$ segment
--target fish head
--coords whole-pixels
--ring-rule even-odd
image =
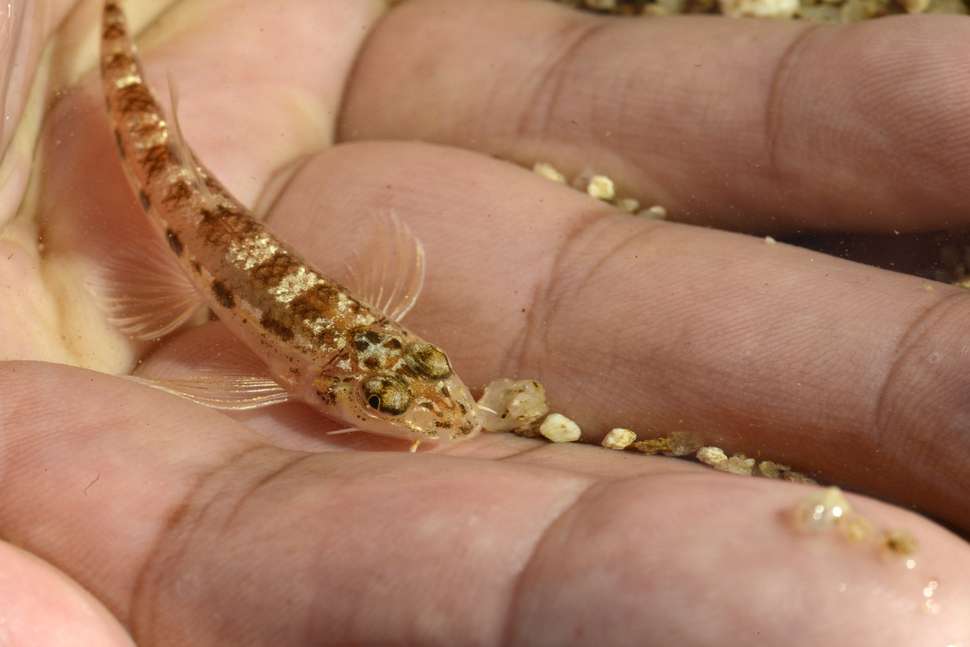
[[[419,340],[401,344],[399,348],[383,339],[374,339],[374,333],[367,333],[372,342],[367,346],[385,349],[379,362],[371,355],[355,362],[357,370],[337,381],[322,377],[317,381],[316,390],[323,394],[329,388],[338,417],[358,428],[372,433],[430,443],[448,443],[472,438],[482,429],[484,418],[469,390],[454,372],[445,353],[435,346]],[[385,352],[388,346],[397,352]]]

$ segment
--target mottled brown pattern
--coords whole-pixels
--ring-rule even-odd
[[[160,108],[154,96],[149,88],[143,83],[134,83],[118,90],[115,95],[119,110],[126,113],[160,112]]]
[[[335,353],[333,357],[329,360],[328,364],[335,365],[348,362],[350,359],[350,355],[347,351],[342,353]]]
[[[219,203],[211,206],[201,208],[199,212],[203,219],[203,226],[217,227],[225,229],[230,227],[229,223],[232,222],[232,228],[242,227],[246,231],[250,231],[256,228],[255,224],[249,219],[244,211],[232,205],[223,203]]]
[[[293,299],[289,305],[289,309],[294,317],[306,320],[318,317],[322,313],[332,311],[338,298],[338,290],[331,284],[319,284],[305,291]]]
[[[178,180],[168,185],[162,198],[162,203],[169,208],[178,208],[182,206],[184,202],[193,196],[192,188],[185,180]]]
[[[278,252],[269,259],[251,269],[251,276],[259,285],[271,288],[277,285],[290,274],[298,270],[301,265],[298,261],[285,252]]]
[[[273,316],[280,320],[282,325],[293,334],[310,340],[315,349],[335,349],[337,333],[334,329],[333,315],[340,292],[332,285],[321,283],[301,292],[288,303],[284,304],[273,298],[267,308],[268,316]],[[262,285],[267,291],[288,278],[289,274],[276,272],[281,268],[289,266],[292,272],[304,266],[300,263],[289,264],[295,260],[291,256],[279,254],[277,259],[286,258],[282,266],[277,262],[273,271],[268,266],[263,268],[262,278],[269,282]],[[322,330],[320,320],[328,322]]]
[[[125,31],[124,26],[114,22],[109,22],[104,25],[102,33],[102,38],[109,41],[117,39],[125,35]]]
[[[146,213],[150,210],[151,206],[151,202],[149,196],[142,190],[138,190],[137,197],[143,209]]]
[[[218,193],[225,191],[221,184],[206,171],[204,171],[203,174],[204,181],[208,189],[213,192]]]
[[[164,125],[153,120],[146,119],[142,119],[131,125],[129,129],[129,135],[130,139],[141,142],[143,146],[149,142],[164,142],[167,135],[164,131]]]
[[[219,249],[226,249],[231,242],[243,239],[251,239],[258,235],[262,230],[261,226],[244,211],[230,203],[228,204],[219,204],[210,208],[199,208],[199,213],[202,217],[198,227],[199,234],[206,242]]]
[[[353,334],[353,343],[356,350],[362,352],[368,349],[373,345],[378,343],[380,339],[379,335],[373,331],[362,331]]]
[[[218,278],[212,281],[211,286],[212,292],[217,302],[225,308],[228,309],[232,309],[235,305],[235,300],[232,291],[226,283]]]
[[[123,52],[114,53],[102,62],[102,72],[107,72],[118,77],[124,76],[131,72],[135,67],[135,61],[130,54]]]
[[[232,201],[226,201],[228,202],[219,204],[216,209],[218,217],[224,221],[233,223],[231,225],[235,231],[250,233],[254,235],[260,232],[264,229],[258,222],[246,209]]]
[[[400,355],[395,355],[388,359],[393,359],[393,364],[389,360],[387,363],[389,368],[393,366],[396,373],[411,380],[418,379],[419,377],[418,373],[406,364],[400,361]]]
[[[285,341],[290,341],[295,337],[293,330],[285,324],[270,314],[264,314],[260,320],[260,324],[263,329],[272,334]]]
[[[434,379],[444,379],[452,374],[452,369],[444,353],[431,344],[412,344],[407,350],[407,357],[408,365],[425,376]]]
[[[154,182],[159,174],[172,164],[168,149],[165,145],[156,145],[148,148],[143,151],[138,161],[145,173],[149,183]]]
[[[332,329],[328,328],[315,333],[312,338],[312,343],[315,348],[330,348],[335,346],[336,334]]]
[[[320,389],[318,388],[316,392],[319,400],[328,406],[336,406],[336,395],[331,382],[330,388]]]

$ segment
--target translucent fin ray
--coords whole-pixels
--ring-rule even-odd
[[[291,396],[278,384],[270,378],[250,376],[226,376],[206,375],[202,376],[173,379],[130,376],[130,379],[187,399],[210,408],[226,410],[248,410],[276,404],[290,400]]]
[[[87,282],[101,309],[107,314],[109,323],[128,335],[143,340],[157,339],[170,333],[187,321],[204,305],[202,298],[186,277],[170,252],[156,235],[141,237],[141,242],[135,243],[105,260],[100,271]]]
[[[211,408],[229,410],[245,410],[263,407],[291,400],[293,396],[273,379],[265,362],[249,348],[235,339],[214,340],[199,336],[207,331],[196,329],[177,338],[165,349],[163,357],[145,365],[145,369],[132,379]]]
[[[358,247],[348,267],[352,289],[364,300],[394,320],[401,320],[414,306],[423,286],[425,273],[424,247],[407,226],[392,210],[382,210],[372,215],[365,229],[369,228],[364,237],[364,244]]]
[[[176,162],[179,167],[185,169],[189,175],[188,180],[200,193],[207,202],[213,202],[214,196],[206,181],[206,174],[198,163],[184,137],[178,117],[178,104],[179,98],[177,88],[170,71],[167,78],[170,96],[171,116],[170,120],[172,127],[169,131],[169,136],[172,144],[171,148],[176,158]]]
[[[203,363],[196,367],[197,371],[204,374],[215,374],[239,377],[255,377],[274,382],[265,361],[238,339],[234,339],[225,343],[219,343],[209,348],[205,354]],[[185,359],[189,360],[198,358],[198,352],[192,351],[193,355]]]
[[[344,428],[327,432],[327,435],[338,435],[350,433],[363,431],[362,429],[355,427],[350,427],[348,428]]]

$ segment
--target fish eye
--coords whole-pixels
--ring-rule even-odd
[[[450,376],[453,372],[448,359],[444,352],[431,344],[421,343],[414,343],[409,346],[405,353],[405,360],[408,366],[417,372],[431,379],[444,379]]]
[[[389,376],[374,376],[364,381],[361,385],[361,393],[363,401],[371,409],[390,415],[400,415],[407,411],[410,405],[411,399],[409,390],[402,380]]]

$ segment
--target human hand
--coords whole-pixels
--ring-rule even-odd
[[[591,165],[647,204],[660,201],[679,221],[775,235],[800,230],[908,230],[962,224],[965,90],[955,84],[964,23],[958,19],[883,20],[849,29],[714,19],[601,21],[540,3],[407,1],[362,42],[378,4],[291,2],[281,6],[192,4],[139,39],[157,91],[169,71],[180,87],[180,118],[188,141],[218,177],[324,268],[339,267],[356,219],[374,209],[395,209],[426,245],[429,265],[424,294],[407,321],[416,332],[447,350],[459,374],[472,386],[500,376],[537,378],[546,386],[553,408],[578,421],[592,442],[616,425],[655,435],[686,429],[727,450],[761,455],[928,512],[966,532],[970,522],[965,481],[966,295],[952,288],[718,230],[634,218],[492,157],[548,162],[571,174]],[[499,643],[752,644],[951,644],[968,640],[967,544],[922,516],[858,495],[852,504],[878,528],[907,526],[921,544],[912,568],[837,536],[800,534],[790,517],[807,486],[728,476],[682,461],[495,435],[410,456],[399,442],[363,435],[327,437],[319,418],[294,404],[231,417],[115,377],[50,363],[10,362],[0,368],[0,412],[4,444],[0,518],[3,537],[50,561],[93,592],[142,644]],[[114,373],[130,370],[146,349],[109,331],[81,286],[125,233],[144,236],[141,216],[120,174],[94,80],[57,103],[40,144],[49,151],[38,217],[45,253],[35,258],[27,226],[15,227],[3,246],[7,357],[64,360]],[[215,322],[171,342],[208,347],[224,333]],[[917,74],[940,102],[907,93]],[[833,50],[855,65],[818,70]],[[36,303],[37,319],[13,316],[24,303]],[[923,612],[931,580],[939,613]],[[339,147],[326,148],[336,115]],[[891,42],[896,59],[873,50]]]

